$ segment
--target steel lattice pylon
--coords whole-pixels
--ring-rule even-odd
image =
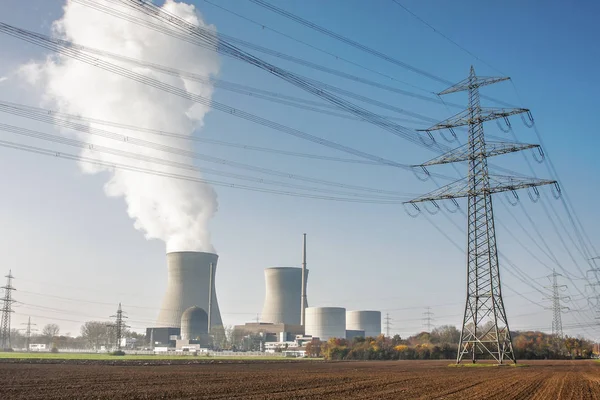
[[[12,299],[12,291],[16,290],[12,285],[12,281],[13,277],[10,270],[8,275],[6,275],[7,281],[7,285],[0,288],[4,290],[4,296],[3,300],[1,321],[0,332],[0,349],[6,349],[11,347],[11,315],[14,311],[12,309],[12,304],[14,303],[14,299]]]
[[[458,364],[470,352],[472,362],[476,362],[478,355],[490,356],[501,364],[507,359],[516,363],[507,317],[502,298],[500,275],[493,212],[492,193],[527,188],[556,183],[555,181],[530,178],[520,178],[489,175],[487,158],[493,156],[522,150],[539,146],[514,143],[495,143],[489,150],[486,146],[483,126],[484,122],[526,112],[532,120],[528,109],[502,109],[482,108],[480,104],[479,87],[506,80],[510,78],[477,77],[472,66],[468,78],[440,93],[440,95],[468,90],[469,106],[467,110],[426,130],[451,129],[458,126],[468,126],[468,151],[462,146],[419,166],[426,172],[425,166],[463,161],[468,161],[469,167],[468,178],[460,180],[408,202],[418,210],[416,203],[429,201],[434,203],[438,200],[466,197],[468,202],[467,281],[467,294],[457,359]]]

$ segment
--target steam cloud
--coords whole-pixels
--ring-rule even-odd
[[[208,108],[61,55],[52,55],[42,62],[32,62],[21,67],[21,75],[43,89],[42,104],[67,113],[143,127],[190,135],[201,127]],[[111,176],[104,188],[108,197],[124,197],[129,215],[134,221],[135,228],[144,232],[146,239],[160,239],[166,242],[167,251],[213,251],[207,224],[217,209],[216,194],[212,187],[196,183],[81,163],[84,173],[94,174],[102,172]],[[167,65],[205,75],[219,73],[219,60],[215,53],[72,2],[67,0],[63,17],[53,23],[53,35],[64,40],[158,64]],[[173,161],[190,163],[190,160],[158,151],[91,135],[69,131],[68,133],[88,142]],[[211,98],[213,87],[175,77],[163,75],[148,69],[122,64],[137,72],[200,95]],[[181,174],[181,170],[160,165],[116,157],[89,150],[81,151],[84,156],[157,170]],[[165,10],[195,24],[207,26],[193,5],[167,0],[163,6]],[[189,149],[191,141],[122,130],[122,134],[180,148]],[[118,129],[97,126],[114,131]]]

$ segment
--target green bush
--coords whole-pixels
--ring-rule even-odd
[[[110,354],[114,356],[124,356],[125,354],[125,352],[121,350],[117,350],[110,353]]]
[[[58,348],[54,346],[53,348],[52,346],[51,353],[57,353],[59,352]]]

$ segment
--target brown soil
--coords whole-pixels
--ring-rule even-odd
[[[0,399],[220,399],[469,399],[600,399],[600,364],[589,361],[558,361],[528,362],[528,367],[451,368],[448,361],[396,361],[392,362],[245,362],[155,365],[151,363],[122,364],[114,365],[99,363],[0,363]]]

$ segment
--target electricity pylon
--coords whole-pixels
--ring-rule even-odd
[[[0,288],[4,290],[4,295],[2,309],[2,316],[0,330],[0,350],[7,349],[11,347],[11,315],[14,311],[12,309],[12,305],[15,301],[12,297],[12,291],[16,290],[12,285],[12,279],[14,279],[10,270],[9,269],[9,274],[5,276],[7,279],[7,284]]]
[[[564,338],[562,322],[562,312],[569,310],[569,308],[561,305],[561,301],[570,301],[570,296],[561,296],[560,291],[567,290],[567,285],[558,285],[558,277],[562,275],[553,270],[553,273],[547,277],[552,279],[552,286],[545,287],[552,290],[552,296],[545,298],[552,301],[552,307],[550,308],[553,312],[552,331],[552,335],[556,340]]]
[[[129,326],[124,323],[123,318],[127,318],[122,310],[121,303],[119,303],[118,309],[116,315],[112,315],[111,318],[115,318],[115,324],[110,325],[108,326],[115,327],[116,332],[116,349],[121,351],[121,338],[125,329]]]
[[[472,362],[475,363],[479,355],[490,356],[501,364],[508,358],[516,364],[508,322],[502,298],[492,202],[492,194],[505,191],[514,191],[518,189],[531,188],[538,194],[536,186],[554,184],[559,192],[557,181],[529,178],[492,175],[488,173],[488,157],[534,148],[540,149],[538,145],[508,142],[494,142],[486,143],[483,126],[484,122],[502,118],[508,121],[508,116],[525,113],[533,120],[528,109],[482,108],[480,104],[479,87],[507,80],[509,77],[477,77],[472,66],[469,77],[438,94],[443,95],[463,91],[468,91],[469,106],[466,110],[424,131],[431,135],[431,131],[464,126],[468,126],[468,143],[419,166],[428,174],[425,166],[467,161],[469,166],[468,176],[408,202],[419,212],[420,208],[415,203],[430,202],[438,209],[437,200],[450,199],[457,205],[455,198],[467,197],[468,201],[467,292],[465,309],[457,358],[459,364],[466,354],[472,353]]]
[[[390,328],[392,324],[391,321],[391,319],[388,312],[387,314],[386,312],[385,323],[386,337],[390,337]]]
[[[31,318],[29,317],[28,316],[28,321],[27,323],[23,323],[20,325],[25,325],[28,327],[25,329],[26,343],[26,349],[27,351],[31,350],[29,348],[31,336],[32,332],[38,330],[34,328],[32,330],[32,326],[36,326],[36,324],[32,324],[31,322]]]
[[[434,312],[431,312],[431,307],[427,306],[429,307],[426,307],[426,311],[423,313],[424,317],[423,319],[425,327],[427,328],[427,332],[431,333],[432,324]]]

